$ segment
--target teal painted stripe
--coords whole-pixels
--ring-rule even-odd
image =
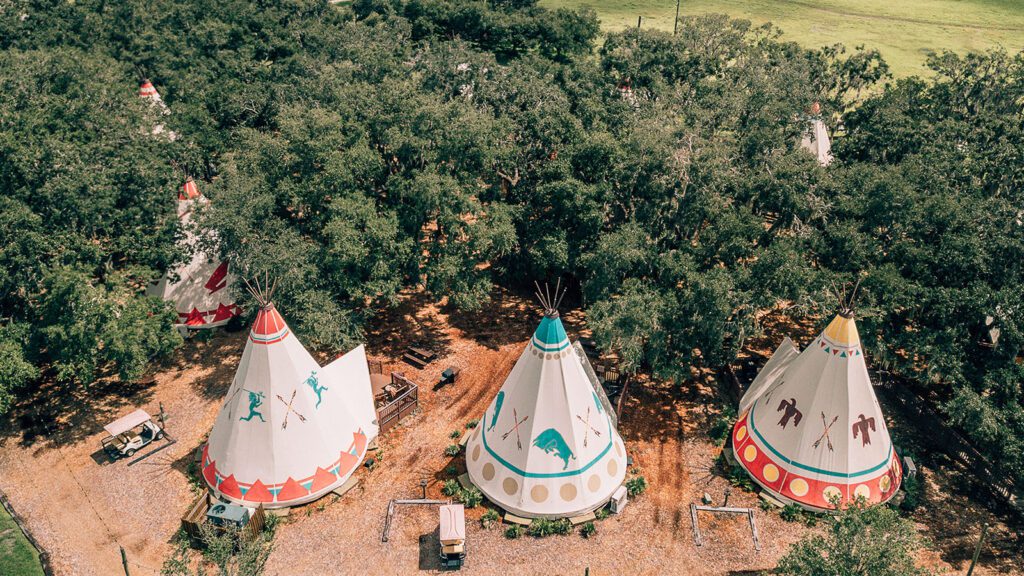
[[[608,424],[608,429],[609,441],[606,447],[589,463],[578,470],[554,473],[529,473],[514,466],[502,458],[489,446],[486,436],[486,426],[481,432],[484,447],[491,456],[506,468],[523,477],[530,478],[557,478],[575,476],[582,474],[604,457],[612,447],[613,439],[611,423],[609,419]]]
[[[262,336],[254,335],[251,331],[249,337],[255,341],[263,342],[267,342],[279,340],[285,336],[289,333],[289,329],[286,327],[282,332],[267,336]]]
[[[535,338],[532,341],[533,346],[542,351],[547,353],[556,352],[563,350],[569,346],[568,339],[558,344],[551,346],[546,346],[542,344]]]
[[[877,471],[887,466],[891,460],[892,452],[892,446],[886,451],[887,455],[886,459],[880,464],[865,470],[853,473],[843,473],[825,470],[805,465],[790,459],[782,454],[769,443],[764,438],[756,428],[754,424],[754,412],[757,402],[750,408],[750,414],[748,418],[748,424],[750,428],[761,442],[766,447],[779,458],[788,464],[804,470],[816,473],[835,477],[848,478],[853,478],[872,473]]]

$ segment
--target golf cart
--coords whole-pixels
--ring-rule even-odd
[[[440,562],[442,569],[460,569],[464,563],[465,555],[465,531],[464,508],[463,504],[440,505],[440,526],[439,531],[441,547],[440,552]]]
[[[164,437],[163,426],[155,421],[146,411],[139,409],[108,424],[103,429],[110,435],[101,441],[104,450],[112,460],[122,457],[131,457],[140,449]]]

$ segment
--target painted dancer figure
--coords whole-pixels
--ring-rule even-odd
[[[263,402],[264,394],[248,391],[249,403],[249,414],[244,417],[240,417],[239,421],[249,421],[254,417],[258,417],[262,423],[265,421],[261,413],[256,410]]]
[[[316,375],[316,371],[312,371],[311,375],[306,379],[304,383],[312,388],[318,400],[314,408],[318,408],[322,400],[321,395],[323,391],[329,390],[327,387],[320,385]]]
[[[866,418],[864,414],[859,414],[859,420],[853,424],[852,429],[854,439],[857,439],[859,434],[862,441],[862,447],[866,446],[871,444],[869,429],[872,433],[876,430],[874,417]]]
[[[784,412],[782,417],[778,423],[784,430],[792,417],[794,427],[798,427],[800,422],[802,419],[802,413],[797,409],[795,397],[788,400],[782,400],[777,408],[777,412]]]

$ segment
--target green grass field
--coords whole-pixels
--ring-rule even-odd
[[[723,13],[759,24],[770,21],[785,32],[784,37],[810,47],[842,43],[851,48],[860,44],[880,50],[896,76],[925,75],[929,72],[924,65],[927,51],[947,49],[960,53],[1002,46],[1014,52],[1024,49],[1024,0],[682,0],[681,14]],[[546,7],[594,8],[607,31],[636,25],[638,16],[643,16],[643,26],[672,31],[675,0],[540,0]]]
[[[44,576],[36,551],[27,540],[17,525],[4,508],[0,505],[0,575],[7,576]]]

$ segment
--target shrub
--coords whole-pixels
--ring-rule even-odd
[[[915,510],[920,504],[923,493],[923,486],[918,476],[913,478],[904,478],[902,487],[905,493],[903,501],[899,504],[901,509],[909,512]]]
[[[472,429],[476,427],[478,425],[479,421],[478,419],[472,419],[465,424],[465,428],[468,429]]]
[[[500,516],[496,510],[492,509],[488,509],[481,518],[481,527],[485,529],[489,529],[500,522]]]
[[[445,474],[449,476],[454,476],[456,475],[458,470],[456,466],[454,465],[450,465],[445,468]]]
[[[462,431],[458,430],[453,430],[448,436],[452,439],[459,439],[462,435]]]
[[[568,534],[571,530],[571,524],[567,519],[553,520],[543,518],[539,518],[532,521],[530,525],[527,529],[527,533],[533,537],[540,538],[555,534],[563,535]]]
[[[748,492],[753,492],[756,490],[756,486],[746,471],[741,466],[733,466],[728,473],[728,480],[732,486],[737,487]]]
[[[483,495],[478,489],[474,487],[460,490],[455,498],[464,504],[466,508],[474,508],[480,505],[483,500]]]
[[[736,410],[731,406],[727,405],[717,417],[713,423],[709,431],[709,436],[716,442],[720,443],[725,441],[729,434],[736,419]]]
[[[922,543],[913,524],[899,517],[895,511],[883,506],[868,508],[859,503],[854,504],[827,518],[829,526],[825,533],[812,535],[793,545],[779,563],[777,573],[786,576],[820,574],[852,576],[866,575],[877,576],[913,576],[926,574],[915,565],[914,558]]]
[[[580,533],[583,538],[589,538],[595,534],[596,534],[596,528],[594,522],[590,521],[583,524],[581,528]]]
[[[515,539],[519,538],[522,534],[522,528],[518,525],[513,525],[505,530],[504,534],[506,538],[511,539]]]
[[[460,447],[456,444],[452,444],[444,449],[444,454],[449,457],[453,457],[457,456],[460,452]]]
[[[610,516],[611,512],[607,505],[602,507],[595,511],[595,516],[597,520],[602,520]]]
[[[787,504],[780,510],[780,517],[787,522],[796,522],[802,519],[803,511],[799,506],[793,504]]]
[[[643,476],[637,476],[626,481],[627,490],[629,497],[634,498],[644,493],[648,486],[646,480]]]
[[[454,479],[449,479],[444,482],[442,489],[442,494],[446,496],[452,497],[456,497],[461,490],[459,483]]]

